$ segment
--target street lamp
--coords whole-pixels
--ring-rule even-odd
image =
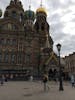
[[[62,72],[60,60],[60,56],[61,44],[58,43],[56,46],[57,46],[58,53],[59,57],[58,55],[59,59],[59,90],[61,91],[65,90],[63,88],[62,76]]]

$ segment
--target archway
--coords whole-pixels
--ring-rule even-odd
[[[56,68],[52,69],[51,67],[48,72],[48,74],[49,80],[53,80],[56,81],[58,77],[58,72]]]

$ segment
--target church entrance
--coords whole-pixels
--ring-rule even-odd
[[[58,72],[56,68],[52,69],[51,67],[48,72],[48,74],[49,80],[53,80],[56,81],[58,77]]]

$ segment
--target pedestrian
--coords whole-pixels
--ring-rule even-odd
[[[49,91],[49,86],[47,84],[48,79],[48,75],[46,74],[44,74],[43,77],[44,89],[45,92],[48,88]]]
[[[4,76],[2,74],[1,79],[1,87],[4,83]]]
[[[5,77],[5,82],[7,82],[7,77]]]
[[[31,83],[33,80],[33,76],[31,74],[30,79]]]
[[[75,79],[73,73],[71,76],[71,81],[72,87],[75,87]]]

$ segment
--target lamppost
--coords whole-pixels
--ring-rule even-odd
[[[57,46],[58,53],[59,61],[59,90],[61,91],[65,90],[63,88],[62,75],[62,70],[60,60],[60,56],[61,44],[58,43],[56,46]]]

